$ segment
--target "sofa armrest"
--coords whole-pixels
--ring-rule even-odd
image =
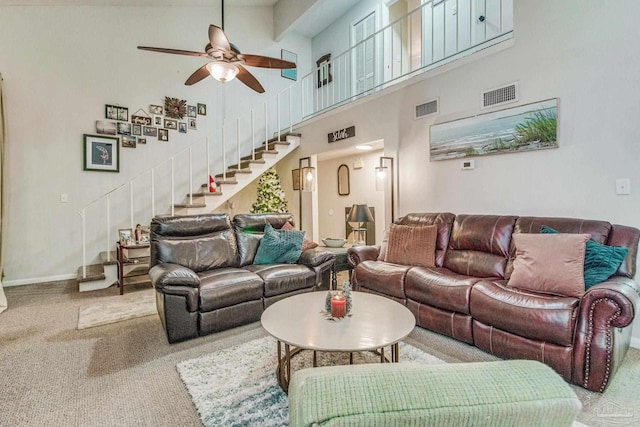
[[[151,282],[156,289],[160,291],[168,285],[187,286],[187,287],[198,288],[200,284],[200,279],[195,272],[187,267],[178,264],[168,263],[154,265],[149,271],[149,275]]]
[[[302,252],[296,264],[304,265],[308,267],[313,268],[319,266],[324,263],[328,261],[332,261],[335,259],[335,255],[333,253],[319,249],[309,249]]]
[[[603,392],[606,388],[609,380],[617,370],[629,346],[630,330],[625,328],[633,322],[640,298],[640,289],[634,280],[620,276],[614,276],[608,280],[592,287],[582,296],[578,321],[578,325],[574,339],[574,375],[573,382],[593,391]]]
[[[367,260],[376,261],[379,255],[380,247],[378,246],[358,246],[356,247],[352,247],[347,250],[347,259],[349,264],[354,268],[360,263]]]

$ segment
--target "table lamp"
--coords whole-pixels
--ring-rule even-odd
[[[354,233],[354,241],[353,246],[359,246],[366,245],[366,232],[365,223],[374,221],[373,217],[367,205],[365,204],[353,204],[351,209],[347,217],[347,221],[350,222],[358,223],[357,227],[353,229]]]

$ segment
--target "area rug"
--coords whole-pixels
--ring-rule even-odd
[[[205,426],[288,426],[288,403],[287,396],[281,389],[277,382],[275,370],[277,364],[276,343],[272,337],[264,337],[229,349],[218,351],[210,355],[182,362],[177,365],[177,369],[188,390]],[[429,364],[446,363],[405,343],[400,343],[400,360]],[[348,353],[318,353],[318,364],[322,366],[336,364],[348,364]],[[311,352],[305,351],[292,359],[292,369],[296,370],[312,366]],[[354,363],[374,363],[380,357],[370,353],[355,353]]]
[[[79,330],[114,323],[145,316],[153,315],[157,313],[155,298],[155,289],[138,291],[128,294],[110,297],[106,297],[100,302],[85,306],[80,307],[79,312],[77,329]]]

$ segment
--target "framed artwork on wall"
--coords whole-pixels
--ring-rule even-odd
[[[169,141],[169,131],[166,129],[158,129],[158,140],[163,141]]]
[[[119,138],[111,137],[100,135],[92,135],[84,134],[83,170],[90,171],[119,172]]]
[[[331,82],[332,82],[331,67],[331,62],[330,64],[331,57],[330,53],[323,56],[317,60],[317,87],[319,88]]]
[[[292,176],[293,190],[300,190],[300,169],[293,169],[292,172]]]
[[[293,62],[297,64],[297,56],[295,53],[288,51],[284,49],[281,49],[281,59],[288,61]],[[281,76],[293,80],[297,80],[297,68],[290,69],[281,69]]]

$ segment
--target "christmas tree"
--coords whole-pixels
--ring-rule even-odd
[[[284,213],[288,212],[288,207],[285,198],[285,194],[280,184],[279,177],[275,170],[270,168],[262,174],[258,181],[257,200],[252,206],[251,213]]]

